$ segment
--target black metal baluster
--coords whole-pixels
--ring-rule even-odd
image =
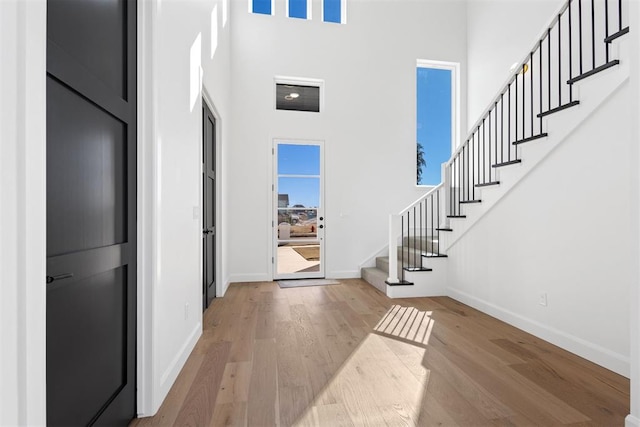
[[[533,52],[530,52],[530,56],[529,61],[530,65],[529,69],[530,77],[530,89],[531,93],[530,100],[530,137],[533,137],[534,133],[534,95],[533,72],[534,71],[533,64],[534,63],[533,56]]]
[[[423,250],[423,209],[422,207],[423,203],[427,203],[426,199],[419,203],[420,211],[419,209],[420,227],[420,254],[422,254]],[[422,259],[420,259],[420,264],[422,267]],[[425,210],[425,215],[426,213],[426,208]]]
[[[504,92],[502,92],[500,98],[501,98],[500,102],[501,106],[501,163],[505,162],[504,161]]]
[[[495,151],[494,149],[495,155],[495,162],[497,165],[498,161],[498,151],[497,147],[498,139],[498,133],[497,112],[497,100],[494,104],[494,109],[493,107],[494,115],[494,130],[495,134],[494,145]]]
[[[571,0],[568,0],[568,29],[569,35],[568,33],[569,53],[569,65],[568,69],[569,73],[569,79],[573,79],[572,70],[572,64],[573,60],[572,51],[572,17]],[[573,90],[572,92],[573,85],[569,84],[569,102],[573,102]]]
[[[510,155],[511,137],[511,84],[509,84],[508,89],[508,110],[507,114],[508,124],[508,133],[507,131],[508,139],[507,147],[508,157],[508,161],[512,160],[511,159]]]
[[[551,93],[551,39],[550,35],[551,31],[550,27],[547,31],[547,36],[548,58],[548,110],[552,110]]]
[[[558,84],[559,102],[559,106],[562,106],[562,94],[561,63],[562,59],[561,50],[561,13],[558,16]]]
[[[486,157],[486,146],[485,135],[484,118],[482,121],[482,126],[481,124],[482,131],[480,135],[482,138],[482,156],[483,182],[488,182],[486,179],[486,170],[487,166]]]
[[[578,0],[578,13],[579,17],[578,21],[579,25],[579,67],[580,75],[584,74],[583,73],[583,43],[582,38],[583,40],[582,33],[583,33],[582,28],[582,0]]]
[[[539,91],[539,121],[540,133],[542,133],[543,123],[543,119],[541,114],[543,111],[543,58],[542,60],[543,39],[541,39],[539,45],[539,86],[540,84]]]
[[[472,145],[473,139],[472,139],[468,141],[467,141],[469,145],[471,153],[471,160],[470,164],[471,168],[472,186],[472,193],[474,200],[475,198],[475,182],[476,184],[475,176],[474,163],[475,159],[474,146]]]
[[[404,216],[405,215],[401,216],[401,228],[402,232],[401,233],[401,243],[402,241],[401,248],[400,264],[401,266],[401,281],[404,282],[405,275],[404,274]]]
[[[430,214],[431,223],[430,221],[431,228],[430,226],[431,232],[431,247],[429,250],[428,238],[427,236],[427,252],[433,254],[433,244],[435,231],[434,228],[434,206],[433,193],[430,197],[431,215]],[[436,194],[440,193],[436,190]],[[427,226],[429,225],[427,222]],[[428,232],[427,235],[428,236]]]
[[[414,205],[413,212],[414,219],[413,222],[413,256],[414,262],[413,260],[414,267],[419,267],[418,260],[417,261],[418,245],[418,235],[416,230],[417,226],[416,213],[416,208]]]
[[[618,0],[618,12],[619,28],[619,32],[622,32],[622,0]]]
[[[491,157],[491,133],[492,135],[491,128],[491,111],[489,111],[488,116],[488,134],[489,138],[488,147],[488,159],[489,181],[487,182],[492,182],[492,169],[491,164],[492,166]],[[484,123],[484,118],[483,120],[483,125]]]
[[[458,185],[457,186],[458,190],[457,199],[457,214],[455,215],[459,216],[461,211],[460,206],[461,186],[461,170],[460,163],[459,158],[460,160],[460,156],[459,153],[456,159],[458,174],[457,181]]]
[[[479,127],[474,133],[474,141],[477,159],[477,172],[478,180],[479,184],[480,182],[484,183],[484,181],[481,181],[480,177],[481,173],[480,160],[480,144]],[[477,142],[476,139],[476,134],[477,136]]]
[[[604,0],[605,10],[605,41],[609,36],[609,21],[608,4],[608,0]],[[609,43],[605,43],[605,64],[609,62],[609,52],[610,54],[609,47],[610,49]]]
[[[436,254],[440,254],[439,246],[440,226],[440,222],[439,218],[440,212],[440,204],[439,197],[440,191],[437,191],[436,194],[437,207],[436,212],[436,222],[435,235],[436,233],[438,243],[437,248]],[[432,234],[434,233],[433,222],[433,214],[432,217]],[[433,209],[433,204],[432,207]]]
[[[517,72],[514,79],[515,89],[515,110],[514,114],[515,118],[515,136],[514,141],[518,141],[518,119],[519,121],[518,112],[519,105],[518,100],[518,75]]]
[[[596,62],[595,49],[596,51],[595,42],[595,5],[594,0],[591,0],[591,24],[592,46],[592,69],[596,69]]]
[[[463,145],[461,154],[462,180],[462,192],[461,201],[468,200],[468,195],[466,194],[467,190],[466,179],[465,174],[466,176],[466,158],[465,160],[466,145]]]

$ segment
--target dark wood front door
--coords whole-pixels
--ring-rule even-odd
[[[47,0],[47,199],[47,425],[126,425],[135,416],[136,278],[136,1],[118,0]]]
[[[215,221],[215,216],[216,212],[215,205],[215,156],[216,152],[215,137],[215,118],[203,99],[203,270],[203,305],[205,310],[216,295],[215,282],[215,248],[216,244]]]

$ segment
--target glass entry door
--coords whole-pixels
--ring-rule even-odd
[[[274,279],[313,278],[324,277],[324,225],[323,198],[323,154],[321,142],[306,142],[276,141],[274,152],[275,163],[274,196]]]

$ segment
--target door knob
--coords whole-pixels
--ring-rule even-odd
[[[66,273],[62,274],[54,276],[46,276],[46,283],[51,283],[57,280],[61,280],[69,278],[71,278],[74,276],[73,273]]]

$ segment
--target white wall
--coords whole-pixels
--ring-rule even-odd
[[[637,180],[631,179],[637,166],[631,134],[632,115],[630,85],[628,80],[556,149],[500,201],[448,250],[450,295],[619,373],[629,376],[630,289],[637,278],[637,222],[632,205],[638,190]],[[538,305],[541,293],[547,293],[548,307]],[[562,125],[560,117],[553,127]]]
[[[555,14],[565,2],[565,0],[469,0],[467,10],[468,79],[467,112],[468,116],[467,129],[471,128],[499,92],[506,84],[511,75],[510,68],[514,63],[522,61],[543,33]],[[466,135],[464,131],[463,139]]]
[[[635,277],[630,290],[630,337],[631,347],[630,351],[631,367],[630,413],[626,419],[626,427],[640,427],[640,263],[636,263]],[[635,194],[632,194],[632,217],[636,218],[635,250],[640,253],[640,173],[637,166],[640,162],[640,148],[637,144],[640,140],[640,54],[632,56],[631,67],[632,83],[630,89],[632,117],[632,138],[634,142],[632,146],[631,161],[635,161],[634,173],[633,178],[637,184]],[[633,0],[630,4],[630,28],[640,28],[640,3]],[[640,52],[640,32],[632,30],[629,34],[631,43],[631,52]]]
[[[201,105],[203,84],[218,116],[220,128],[219,143],[226,143],[225,121],[229,108],[230,20],[223,15],[226,8],[224,1],[192,0],[188,1],[164,0],[156,2],[140,2],[140,67],[139,178],[140,258],[139,291],[140,307],[138,368],[140,388],[138,410],[140,415],[151,415],[157,411],[200,335],[202,329],[201,210],[202,114]],[[226,274],[222,263],[218,279]],[[211,48],[215,40],[218,47]],[[225,216],[221,210],[219,219]]]
[[[0,374],[0,425],[44,425],[46,421],[45,356],[45,223],[45,95],[46,3],[41,0],[27,2],[10,0],[0,2],[0,107]]]
[[[399,211],[425,192],[415,187],[415,80],[416,58],[460,62],[465,70],[466,48],[466,4],[461,1],[348,1],[346,26],[320,22],[320,2],[313,1],[313,21],[285,18],[285,1],[276,0],[275,16],[248,14],[246,1],[233,2],[232,107],[232,143],[229,147],[228,180],[234,183],[233,194],[229,194],[230,272],[232,281],[271,280],[272,161],[271,150],[274,138],[325,140],[325,163],[326,273],[327,277],[359,277],[359,265],[386,244],[388,215]],[[274,76],[290,76],[323,79],[325,83],[325,111],[320,113],[274,111]],[[467,81],[463,71],[462,82]]]

